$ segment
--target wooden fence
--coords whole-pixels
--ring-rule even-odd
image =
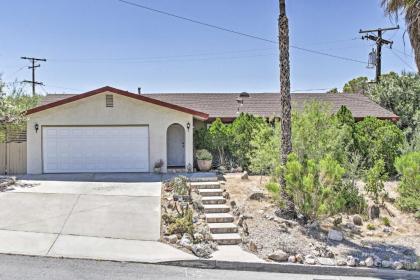
[[[26,155],[27,153],[26,142],[22,142],[16,143],[15,141],[10,143],[0,143],[0,174],[15,174],[26,174]],[[6,155],[6,149],[7,151],[7,157]],[[6,163],[6,158],[8,159]],[[7,144],[7,149],[6,147]]]

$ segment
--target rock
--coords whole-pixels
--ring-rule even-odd
[[[352,256],[348,256],[346,262],[347,265],[350,266],[354,267],[358,265],[359,261],[358,259]]]
[[[298,254],[294,257],[296,257],[296,261],[299,263],[303,263],[303,255],[299,254]]]
[[[203,211],[204,210],[204,206],[201,200],[194,200],[193,202],[193,206],[195,210],[199,211]]]
[[[384,268],[388,268],[391,267],[392,263],[390,261],[384,260],[381,262],[381,266]]]
[[[194,233],[194,239],[196,242],[200,242],[204,241],[204,235],[200,233]]]
[[[342,241],[343,239],[343,233],[341,231],[335,230],[330,230],[328,233],[328,239],[335,241]]]
[[[333,221],[334,226],[337,226],[341,224],[342,222],[342,216],[340,215],[336,217],[335,217]]]
[[[278,250],[274,253],[269,255],[268,258],[271,260],[278,262],[283,262],[288,261],[289,254],[288,256],[288,254],[281,250]]]
[[[390,227],[384,227],[383,230],[384,233],[392,233],[393,231],[394,230]]]
[[[305,225],[307,223],[307,219],[304,215],[300,214],[298,214],[296,218],[298,223],[302,225]]]
[[[316,260],[314,256],[310,255],[306,255],[305,258],[305,264],[314,265],[316,262]]]
[[[366,266],[366,262],[364,261],[360,261],[359,264],[359,266]]]
[[[228,192],[223,192],[222,196],[224,197],[222,198],[226,198],[224,199],[229,200],[230,196]]]
[[[368,215],[370,220],[371,218],[371,220],[379,218],[380,214],[380,210],[379,206],[373,204],[368,207]]]
[[[233,209],[234,208],[237,206],[237,203],[233,200],[230,201],[230,205]]]
[[[347,264],[346,260],[342,259],[338,259],[336,262],[336,265],[339,266],[343,266],[347,265]]]
[[[192,247],[192,252],[197,256],[201,258],[210,258],[213,251],[210,245],[208,244],[202,243],[198,243],[200,244],[194,244]]]
[[[354,224],[358,226],[359,226],[363,225],[363,221],[361,216],[359,215],[354,215],[352,219]]]
[[[247,224],[246,221],[243,221],[242,224],[243,232],[247,237],[249,234],[249,229]]]
[[[176,234],[172,234],[174,235],[164,236],[164,240],[169,243],[174,244],[178,241],[178,238]]]
[[[244,180],[248,180],[248,176],[249,178],[248,173],[247,171],[244,171],[241,176],[241,179]]]
[[[374,265],[374,261],[373,257],[369,257],[365,259],[365,263],[367,267],[373,267]]]
[[[392,263],[392,268],[398,270],[399,270],[403,269],[404,265],[403,263],[399,261],[396,261]]]
[[[251,241],[249,244],[249,250],[252,252],[256,253],[258,251],[257,244],[256,246],[255,242]]]
[[[259,200],[259,201],[263,199],[264,199],[265,196],[263,192],[259,190],[254,190],[252,194],[251,194],[249,198],[252,200]]]
[[[193,244],[191,235],[187,233],[184,233],[184,234],[181,239],[179,243],[182,246],[190,250],[192,250],[192,244]]]
[[[334,259],[322,257],[318,258],[319,263],[322,265],[334,266],[336,265],[336,261],[335,263]]]
[[[318,231],[320,228],[319,222],[317,221],[316,221],[312,222],[312,223],[308,225],[308,229],[312,231]]]
[[[245,220],[244,215],[240,215],[238,221],[238,226],[242,227],[244,220]]]
[[[289,256],[288,258],[288,262],[295,263],[297,262],[295,261],[297,261],[295,256]]]

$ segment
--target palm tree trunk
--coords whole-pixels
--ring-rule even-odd
[[[280,10],[278,22],[279,35],[280,69],[280,76],[281,122],[281,147],[280,164],[284,167],[287,161],[287,157],[292,150],[291,135],[291,108],[290,85],[290,73],[289,50],[289,31],[288,20],[286,13],[285,0],[279,0],[279,10]],[[287,203],[287,210],[293,210],[294,206],[286,192],[286,184],[283,167],[280,176],[279,181],[281,189],[281,194],[283,198]]]
[[[407,29],[412,47],[414,50],[415,57],[415,61],[417,66],[418,73],[420,73],[420,2],[418,2],[406,8],[406,13],[405,17],[406,21]]]

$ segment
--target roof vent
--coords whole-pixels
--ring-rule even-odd
[[[249,93],[245,92],[241,92],[239,96],[241,98],[246,98],[250,97]]]
[[[106,107],[114,107],[113,104],[113,95],[107,94],[106,97]]]

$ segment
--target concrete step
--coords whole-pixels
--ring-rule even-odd
[[[211,234],[213,240],[219,244],[220,245],[234,245],[238,244],[242,241],[241,236],[237,233],[224,233],[220,234]]]
[[[234,217],[231,214],[227,213],[206,213],[205,215],[207,223],[231,223],[234,221]]]
[[[207,213],[226,213],[230,211],[230,207],[224,204],[205,204],[203,205],[204,209],[204,212]]]
[[[198,189],[198,193],[202,196],[204,197],[205,196],[221,196],[222,194],[222,190],[220,189]]]
[[[238,231],[238,226],[232,223],[209,223],[208,226],[210,230],[210,232],[215,234],[228,233],[237,233]]]
[[[220,185],[218,181],[214,182],[192,182],[190,183],[191,187],[194,187],[198,189],[220,189]]]
[[[221,196],[204,196],[206,197],[202,197],[201,200],[204,205],[215,204],[224,204],[226,203],[226,199]]]

